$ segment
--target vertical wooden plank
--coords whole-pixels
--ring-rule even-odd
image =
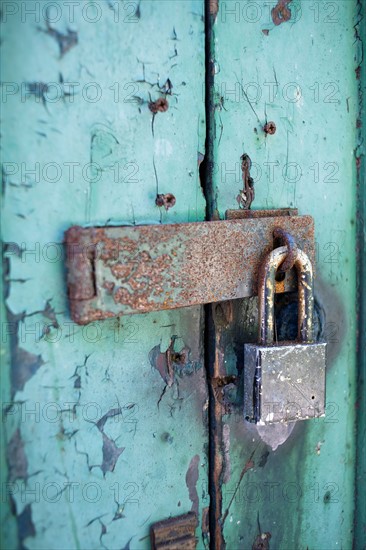
[[[222,435],[216,475],[222,499],[221,518],[227,548],[245,547],[310,548],[351,547],[354,513],[355,418],[356,397],[355,388],[355,280],[356,122],[358,107],[356,70],[360,62],[359,39],[355,38],[356,2],[229,2],[221,1],[213,29],[215,49],[211,57],[214,76],[215,118],[211,126],[215,162],[212,170],[214,209],[223,217],[226,208],[238,208],[237,198],[242,188],[241,156],[246,153],[251,159],[255,190],[254,208],[296,207],[314,217],[318,247],[316,294],[321,332],[328,342],[327,415],[323,420],[304,422],[288,428],[258,429],[243,423],[241,395],[242,342],[256,339],[256,303],[252,300],[230,305],[216,323],[217,345],[217,375],[222,379],[218,392],[223,418]],[[278,129],[271,135],[264,133],[264,125],[272,120]]]
[[[203,2],[199,1],[101,1],[81,3],[8,2],[3,11],[3,173],[3,238],[7,246],[7,324],[3,324],[3,341],[11,345],[11,395],[3,405],[4,423],[9,454],[6,498],[13,508],[18,524],[20,546],[30,548],[150,548],[149,526],[156,521],[194,510],[198,515],[199,548],[204,546],[201,522],[204,507],[208,506],[207,481],[206,379],[203,367],[203,327],[200,307],[131,317],[79,327],[70,322],[67,302],[62,241],[64,232],[71,224],[135,224],[203,220],[205,204],[199,181],[198,160],[204,153],[205,119],[203,98],[204,60]],[[157,194],[173,193],[176,204],[167,211],[155,204]],[[148,104],[167,99],[168,109],[153,114]]]
[[[357,272],[357,313],[358,323],[357,346],[357,410],[356,428],[357,450],[356,478],[355,482],[356,488],[356,501],[354,547],[362,547],[366,545],[366,467],[364,458],[366,453],[366,394],[365,390],[366,384],[366,300],[365,296],[366,280],[366,240],[365,236],[366,194],[365,138],[366,134],[366,74],[364,56],[364,39],[366,35],[366,12],[364,3],[358,1],[357,6],[355,33],[359,50],[358,83],[359,107],[358,111],[357,132],[358,145],[356,150],[357,164],[357,246],[356,250]]]

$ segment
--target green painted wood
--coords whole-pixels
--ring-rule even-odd
[[[356,491],[355,540],[355,547],[366,547],[366,466],[365,462],[366,448],[366,347],[366,302],[365,295],[366,273],[366,234],[365,225],[366,203],[365,129],[366,125],[366,78],[365,63],[360,63],[360,77],[358,83],[359,105],[358,116],[362,123],[358,127],[358,145],[356,154],[359,159],[357,185],[357,228],[358,232],[357,247],[357,264],[358,268],[357,291],[357,313],[359,324],[357,347],[357,361],[358,367],[357,386],[357,440]],[[366,18],[365,3],[357,3],[357,24],[355,28],[358,38],[357,43],[360,50],[360,55],[362,60],[362,48],[366,34]]]
[[[71,225],[158,223],[203,220],[206,207],[199,182],[198,163],[204,150],[204,112],[203,5],[197,1],[100,1],[86,8],[75,7],[75,18],[62,1],[51,8],[52,30],[47,28],[40,2],[8,2],[3,11],[3,146],[3,239],[8,245],[4,269],[7,318],[2,321],[2,366],[3,434],[13,460],[2,462],[2,481],[10,483],[1,511],[6,521],[3,548],[147,548],[150,523],[192,509],[207,507],[207,394],[203,363],[203,326],[200,308],[127,317],[82,328],[70,322],[66,297],[62,234]],[[360,62],[360,40],[354,37],[356,2],[291,2],[294,20],[274,27],[266,2],[221,2],[213,34],[208,34],[208,53],[214,52],[214,85],[208,92],[208,111],[215,110],[215,120],[208,120],[213,179],[206,181],[207,217],[223,216],[226,208],[237,208],[236,197],[241,187],[240,157],[244,152],[252,156],[257,208],[294,206],[315,217],[318,245],[317,299],[324,318],[323,331],[329,343],[328,412],[326,419],[299,424],[291,433],[265,434],[243,424],[241,407],[231,403],[232,386],[223,389],[226,414],[223,427],[223,527],[227,548],[249,548],[261,533],[271,533],[270,548],[351,548],[354,513],[355,415],[355,167],[357,88],[354,70]],[[225,345],[225,374],[236,374],[242,341],[255,338],[256,300],[231,304],[238,322]],[[173,84],[168,110],[153,117],[147,102],[158,100],[169,87]],[[156,193],[175,193],[177,204],[166,212],[155,206]],[[260,128],[268,120],[276,121],[277,134],[265,137]],[[168,373],[165,351],[175,358],[173,383]],[[199,548],[207,543],[198,526]],[[226,324],[224,309],[219,322]]]
[[[10,499],[4,498],[4,488],[9,476],[9,470],[7,458],[7,431],[2,421],[0,453],[0,462],[1,472],[0,476],[2,491],[2,503],[0,509],[0,524],[7,527],[0,530],[0,544],[2,548],[11,548],[17,539],[17,523],[12,511]],[[1,393],[2,415],[1,419],[4,420],[4,411],[3,404],[11,402],[11,386],[10,371],[9,367],[11,359],[10,352],[10,346],[4,343],[2,334],[2,342],[0,354],[0,383]],[[3,282],[6,276],[7,268],[6,262],[1,262],[0,269],[0,283],[1,297],[6,296]],[[3,298],[1,298],[0,321],[2,328],[7,322],[5,309],[3,306]]]
[[[206,378],[203,367],[202,318],[200,307],[100,322],[83,328],[70,322],[65,283],[65,260],[62,246],[63,232],[72,225],[196,222],[204,218],[205,204],[199,181],[198,158],[204,153],[205,121],[203,97],[204,65],[203,3],[198,1],[101,1],[76,5],[73,16],[65,2],[53,2],[49,12],[50,24],[48,31],[41,2],[12,2],[4,8],[2,53],[3,131],[3,239],[8,245],[6,256],[10,272],[6,273],[8,325],[2,324],[5,342],[12,346],[9,395],[4,393],[4,430],[11,458],[4,481],[11,483],[5,501],[12,506],[17,520],[19,543],[9,526],[4,548],[150,548],[149,529],[153,522],[193,510],[198,511],[198,548],[205,546],[201,534],[202,509],[208,505],[207,486]],[[167,211],[155,206],[156,193],[174,193],[176,205]],[[147,105],[168,93],[169,109],[154,116]],[[168,376],[165,350],[173,357]]]
[[[316,296],[323,319],[323,334],[328,342],[327,418],[298,424],[291,433],[281,430],[259,430],[242,424],[240,397],[234,413],[224,416],[222,452],[223,460],[222,484],[223,497],[222,516],[224,537],[228,548],[251,548],[253,544],[268,543],[273,548],[352,548],[354,511],[356,373],[355,358],[356,320],[355,316],[356,122],[358,107],[357,83],[355,70],[360,62],[359,49],[354,28],[357,7],[355,2],[291,2],[292,20],[276,26],[272,23],[269,3],[263,2],[224,2],[220,3],[213,31],[214,53],[215,119],[210,128],[214,147],[213,194],[217,203],[212,207],[223,217],[225,209],[238,207],[236,198],[242,186],[239,157],[245,153],[252,158],[256,195],[253,208],[297,207],[300,213],[313,215],[318,249]],[[224,345],[226,374],[238,374],[243,338],[255,340],[256,305],[250,302],[239,305],[238,318],[246,324]],[[262,128],[267,121],[274,121],[277,127],[275,135],[266,135]]]

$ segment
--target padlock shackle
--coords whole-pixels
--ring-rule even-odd
[[[275,276],[278,268],[285,259],[288,252],[287,246],[283,246],[275,249],[267,255],[261,267],[259,275],[258,291],[259,305],[259,343],[263,345],[269,345],[274,343],[274,316]],[[304,343],[313,343],[313,312],[314,308],[313,287],[313,272],[310,260],[306,254],[298,248],[294,264],[297,271],[298,289],[298,340]]]

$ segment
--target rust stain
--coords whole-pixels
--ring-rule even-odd
[[[175,380],[175,370],[180,369],[189,363],[189,357],[190,349],[185,345],[180,352],[176,352],[174,349],[175,342],[179,337],[173,334],[168,348],[165,352],[161,352],[160,345],[154,346],[149,353],[149,359],[151,366],[157,370],[168,387],[172,386]]]
[[[149,360],[152,367],[156,369],[166,384],[170,387],[174,384],[174,373],[168,352],[162,353],[160,350],[160,345],[156,345],[149,353]]]
[[[240,191],[236,199],[241,209],[249,210],[253,201],[255,197],[254,185],[254,181],[250,174],[251,164],[251,159],[247,154],[243,154],[241,158],[241,165],[243,186],[243,190]]]
[[[221,406],[218,400],[216,398],[214,402],[214,419],[216,426],[216,428],[211,436],[213,440],[214,458],[212,462],[213,474],[213,478],[211,495],[212,505],[214,513],[214,539],[216,542],[218,548],[224,548],[224,542],[221,522],[222,504],[222,497],[221,482],[223,470],[222,436],[222,417]]]
[[[209,547],[209,538],[210,533],[209,526],[209,507],[206,507],[202,509],[202,519],[201,523],[202,533],[202,537],[205,545],[205,549]]]
[[[290,0],[278,0],[278,2],[276,6],[271,10],[271,14],[273,22],[277,26],[285,22],[290,20],[291,16],[291,12],[289,8],[288,9],[288,4],[292,1]]]
[[[176,199],[174,195],[170,193],[166,193],[168,194],[158,194],[156,198],[155,202],[158,207],[163,207],[167,210],[173,207],[176,203]]]
[[[274,342],[274,317],[275,281],[275,275],[279,265],[286,259],[287,253],[286,247],[279,247],[268,254],[261,265],[259,272],[258,294],[259,310],[259,341],[263,344],[270,344]],[[313,288],[313,271],[311,263],[308,257],[298,248],[294,260],[294,264],[297,270],[298,288],[298,340],[304,343],[313,342],[313,311],[314,307]]]
[[[279,227],[274,228],[274,237],[280,241],[280,243],[286,245],[288,249],[288,253],[284,261],[279,268],[280,271],[285,272],[291,269],[294,265],[297,255],[297,245],[295,240],[292,235],[287,232]]]
[[[237,210],[227,210],[225,214],[226,219],[231,220],[237,219],[260,218],[271,217],[294,216],[298,216],[298,209],[294,208],[279,208],[281,209],[257,210],[243,210],[245,209]]]
[[[223,534],[223,526],[221,521],[222,509],[222,484],[225,471],[225,449],[222,416],[226,413],[222,401],[222,386],[219,382],[226,372],[224,357],[226,332],[228,324],[232,319],[232,302],[221,302],[223,303],[210,305],[213,325],[213,344],[215,351],[213,363],[210,367],[209,376],[209,384],[211,388],[211,422],[214,427],[211,431],[210,436],[212,441],[211,456],[210,502],[211,503],[210,522],[212,531],[211,536],[216,548],[225,548],[225,544]]]
[[[94,322],[111,318],[116,317],[115,313],[106,310],[90,308],[88,301],[82,302],[84,301],[70,300],[70,313],[72,320],[78,324],[83,325]]]
[[[209,0],[209,11],[210,15],[216,18],[217,15],[219,10],[219,4],[218,0]]]
[[[276,130],[276,125],[273,121],[269,121],[271,122],[267,122],[264,126],[263,129],[265,133],[271,135],[275,134]]]
[[[67,248],[66,252],[67,256],[67,263],[73,266],[73,269],[69,271],[68,278],[68,292],[70,300],[86,300],[94,297],[95,295],[93,264],[95,257],[95,243],[91,242],[90,236],[87,232],[80,230],[81,228],[77,226],[72,226],[67,233]]]
[[[148,106],[149,106],[150,111],[154,114],[158,113],[159,112],[165,112],[169,109],[169,104],[166,98],[159,98],[154,102],[150,102]]]

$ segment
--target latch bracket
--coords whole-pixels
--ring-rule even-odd
[[[87,227],[73,226],[65,234],[68,274],[68,290],[72,319],[79,324],[83,324],[124,314],[148,312],[189,306],[252,296],[257,294],[258,269],[263,258],[274,246],[273,230],[277,226],[289,232],[314,263],[315,259],[314,226],[311,216],[298,216],[296,210],[283,209],[281,210],[257,211],[239,210],[227,212],[227,219],[222,221],[131,226]],[[296,289],[296,284],[293,275],[290,271],[283,282],[278,284],[277,292]]]

